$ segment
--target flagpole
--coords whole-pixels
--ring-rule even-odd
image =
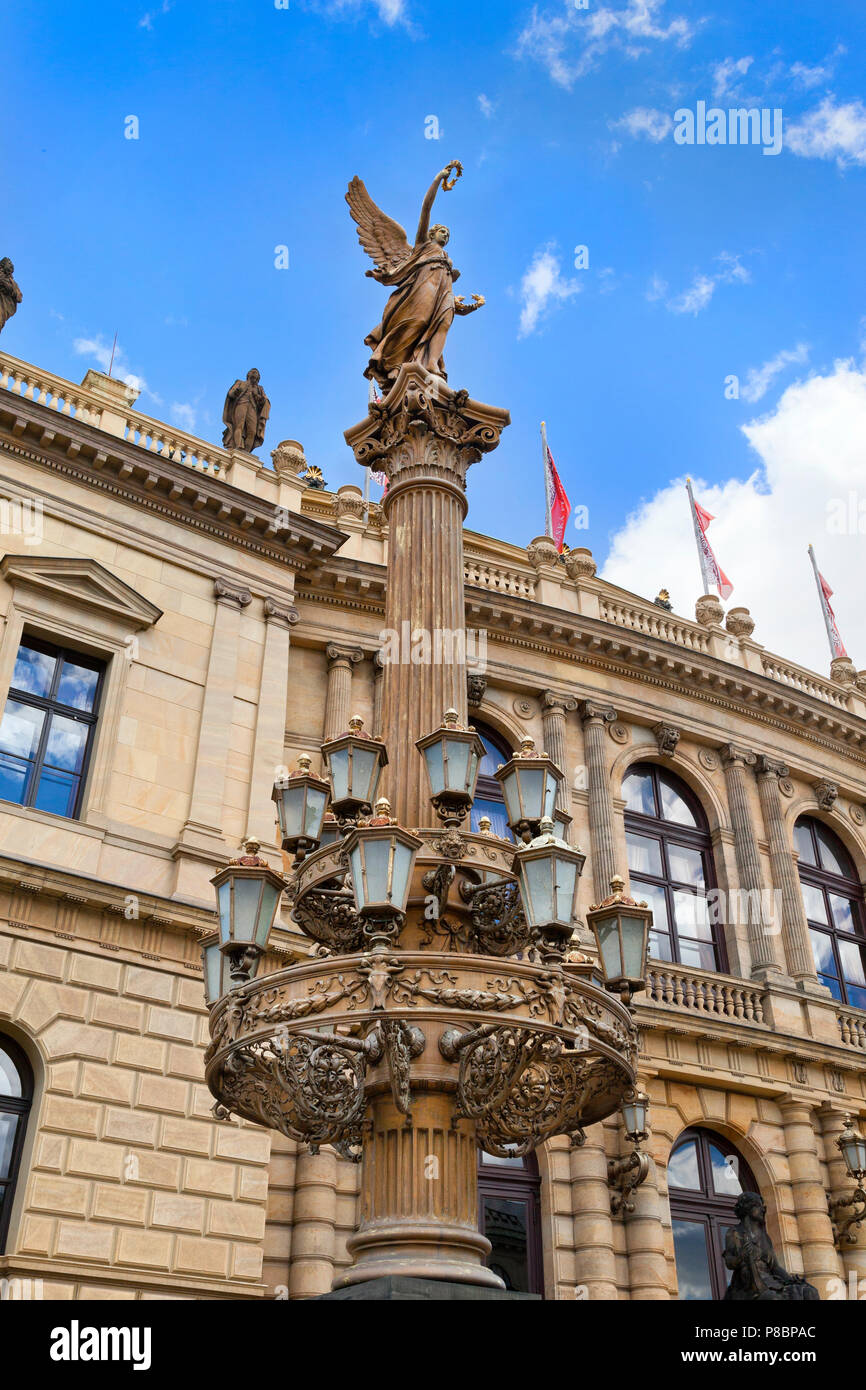
[[[807,547],[813,570],[826,632],[830,648],[831,660],[835,659],[837,655],[835,642],[832,629],[830,616],[827,610],[827,604],[821,582],[813,547],[811,543]]]
[[[548,537],[553,538],[549,477],[548,450],[546,431],[546,424],[542,420],[541,425],[544,488],[546,515],[546,526],[545,533]]]
[[[710,593],[712,584],[706,559],[701,541],[700,529],[697,517],[690,476],[687,476],[686,485],[689,501],[695,539],[698,552],[704,594]]]

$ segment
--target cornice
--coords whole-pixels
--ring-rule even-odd
[[[288,565],[301,573],[310,573],[329,559],[347,538],[346,533],[296,512],[281,513],[287,520],[285,526],[278,525],[278,508],[268,501],[209,474],[119,438],[25,398],[0,392],[0,442],[4,451],[194,529]]]

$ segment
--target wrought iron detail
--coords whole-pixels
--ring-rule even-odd
[[[364,924],[356,911],[352,890],[341,888],[317,888],[311,889],[295,900],[291,914],[303,933],[338,954],[349,954],[361,949],[365,943]]]

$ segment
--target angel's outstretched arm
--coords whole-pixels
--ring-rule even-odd
[[[415,242],[416,247],[427,240],[429,233],[430,215],[440,184],[447,178],[449,171],[448,166],[437,174],[423,201]]]

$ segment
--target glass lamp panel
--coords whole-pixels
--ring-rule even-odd
[[[561,925],[569,925],[571,921],[577,874],[577,864],[557,855],[553,860],[554,888],[554,920]]]
[[[551,771],[547,770],[544,774],[545,783],[544,786],[544,804],[543,815],[552,819],[554,815],[556,799],[557,785],[557,780]]]
[[[555,921],[552,863],[550,857],[528,860],[522,866],[522,875],[529,902],[524,904],[531,925],[541,925]]]
[[[372,805],[375,798],[378,781],[379,763],[377,750],[355,744],[352,750],[352,795]]]
[[[411,847],[397,841],[394,850],[394,861],[392,875],[392,892],[391,901],[393,905],[401,910],[405,910],[406,901],[408,896],[409,882],[415,852]]]
[[[641,1132],[645,1129],[647,1108],[646,1102],[634,1100],[625,1101],[622,1107],[622,1114],[624,1127],[627,1134]]]
[[[618,918],[610,918],[598,925],[598,932],[599,944],[603,967],[606,978],[615,979],[623,975],[618,924]]]
[[[262,884],[259,879],[236,878],[234,882],[233,929],[232,939],[239,942],[254,942],[255,938]]]
[[[432,795],[439,795],[445,788],[445,778],[443,749],[442,742],[430,745],[424,750],[424,754]]]
[[[444,742],[445,754],[447,761],[447,784],[449,789],[462,791],[468,788],[470,756],[472,751],[471,745],[464,741],[446,738]]]
[[[632,916],[621,910],[619,916],[621,927],[624,973],[628,979],[641,979],[645,973],[643,947],[645,926],[643,918]]]
[[[517,823],[524,817],[521,807],[517,773],[513,768],[501,782],[506,803],[508,822]]]
[[[643,872],[662,877],[661,853],[659,841],[649,837],[628,832],[626,836],[629,874]]]
[[[217,891],[217,900],[219,919],[220,942],[226,943],[231,940],[231,880],[226,880],[219,887]]]
[[[518,768],[517,777],[519,782],[522,807],[520,817],[529,820],[539,820],[545,813],[544,780],[544,772],[538,768]]]
[[[285,786],[280,788],[279,794],[278,809],[281,830],[284,837],[295,837],[302,834],[302,821],[304,800],[303,787],[290,782]]]
[[[266,947],[270,931],[276,911],[277,903],[282,891],[278,886],[265,879],[261,884],[261,900],[255,938],[255,943],[263,949]]]
[[[208,1003],[212,1003],[219,999],[222,993],[222,968],[225,957],[220,950],[218,942],[213,942],[203,948],[203,954],[205,993]]]
[[[344,800],[349,794],[349,772],[350,750],[344,747],[329,754],[327,761],[332,787],[334,800]]]
[[[362,843],[363,870],[365,885],[365,901],[367,905],[387,903],[389,899],[388,892],[389,884],[388,880],[392,849],[392,839],[373,839]]]
[[[856,1173],[866,1171],[866,1139],[857,1139],[846,1142],[843,1146],[843,1156],[850,1173]]]
[[[309,785],[306,790],[305,813],[303,832],[306,838],[317,840],[321,839],[322,824],[327,806],[328,794],[322,789]]]
[[[349,853],[350,873],[356,906],[359,911],[365,906],[368,900],[363,870],[364,866],[361,844],[357,842]]]

